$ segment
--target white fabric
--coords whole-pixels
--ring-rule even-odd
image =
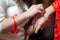
[[[3,22],[2,21],[5,17],[9,17],[8,18],[12,16],[16,13],[17,14],[23,13],[22,9],[19,7],[18,8],[18,4],[15,2],[19,0],[0,0],[0,22]],[[1,32],[2,30],[2,24],[0,23],[0,39],[7,40],[24,40],[25,37],[24,34],[25,33],[24,28],[20,27],[22,25],[20,25],[18,29],[21,31],[19,33],[14,35],[13,33],[12,35],[10,31],[12,31],[7,29],[7,31],[3,32]],[[28,9],[26,5],[27,4],[23,4],[25,5],[24,9],[25,8],[26,11]],[[26,22],[23,24],[24,25]]]
[[[5,17],[5,15],[3,14],[5,14],[3,9],[0,5],[0,24]]]
[[[2,30],[2,26],[0,22],[0,33]]]
[[[19,14],[23,12],[22,10],[17,7],[19,6],[11,6],[13,7],[9,7],[7,10],[7,16],[10,17],[14,15],[15,14]]]

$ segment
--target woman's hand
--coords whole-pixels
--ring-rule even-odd
[[[43,24],[47,21],[48,17],[47,19],[44,17],[42,17],[38,19],[34,25],[34,29],[36,34],[39,30],[40,28],[41,30],[41,26],[43,26]]]
[[[37,4],[39,5],[33,5],[27,10],[27,14],[29,15],[26,16],[32,17],[37,14],[40,13],[40,14],[44,13],[44,8],[42,4]]]
[[[29,26],[26,31],[26,34],[30,35],[34,33],[34,27],[33,27],[34,24],[36,19],[37,20],[39,17],[42,17],[40,16],[42,14],[44,13],[44,8],[42,4],[38,4],[38,5],[32,5],[28,10],[27,13],[28,15],[27,16],[32,17],[33,16],[36,15],[36,17],[34,19],[32,23],[32,25]],[[38,13],[40,13],[40,15],[38,15]],[[30,12],[28,13],[28,12]],[[37,14],[37,15],[36,15]]]

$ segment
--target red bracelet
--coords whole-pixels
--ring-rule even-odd
[[[12,18],[14,21],[14,29],[10,32],[14,34],[15,34],[19,32],[19,29],[18,31],[17,26],[14,16],[12,16]]]
[[[14,24],[15,30],[17,26],[14,16],[12,17],[14,21]]]

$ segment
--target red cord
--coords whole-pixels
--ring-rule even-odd
[[[14,26],[16,29],[17,26],[14,16],[12,17],[14,21]]]
[[[12,18],[14,21],[14,29],[10,32],[14,34],[15,34],[19,32],[19,29],[18,31],[17,26],[14,16],[12,16]]]

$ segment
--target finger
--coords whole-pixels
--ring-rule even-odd
[[[42,16],[44,16],[45,11],[38,10],[38,13]]]
[[[41,11],[45,11],[44,7],[42,6],[40,7]]]
[[[35,31],[36,34],[39,30],[41,26],[39,25],[38,25]]]
[[[37,6],[39,7],[41,11],[44,11],[44,7],[43,4],[38,4]]]
[[[41,16],[41,17],[44,16],[45,12],[46,11],[42,11]]]
[[[36,5],[40,7],[44,5],[42,4],[38,4],[39,5]]]
[[[41,8],[40,6],[40,11],[42,11],[42,14],[45,13],[45,10],[43,6]]]
[[[45,11],[38,10],[38,12],[42,17],[44,15]]]
[[[37,33],[39,29],[40,29],[42,25],[45,21],[44,22],[44,17],[42,17],[38,20],[37,24],[38,22],[37,26],[38,25],[35,31],[35,33]]]
[[[38,13],[42,14],[43,12],[40,10],[38,10]]]
[[[34,30],[37,28],[38,24],[37,22],[35,25],[34,23]]]

